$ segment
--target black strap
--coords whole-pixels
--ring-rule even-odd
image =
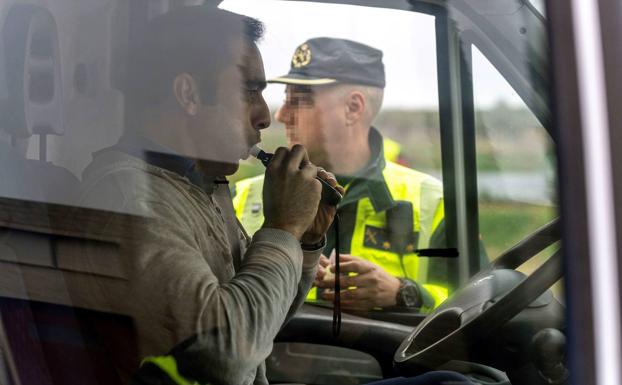
[[[340,255],[339,248],[340,250],[339,241],[339,223],[340,219],[338,214],[336,214],[334,220],[335,242],[335,273],[334,271],[335,278],[334,295],[333,316],[333,337],[337,338],[339,335],[341,327],[341,318],[340,295],[341,288],[340,285]]]

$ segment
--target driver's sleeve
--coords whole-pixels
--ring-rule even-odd
[[[197,234],[188,222],[187,213],[158,202],[148,202],[149,208],[157,213],[151,225],[140,229],[140,241],[135,246],[133,254],[136,258],[132,279],[136,295],[134,306],[138,316],[139,328],[147,338],[172,338],[177,343],[185,341],[183,350],[176,355],[179,372],[185,377],[199,382],[249,384],[253,382],[257,369],[271,352],[273,340],[280,329],[296,296],[301,279],[303,255],[298,241],[290,233],[275,229],[262,229],[255,234],[239,269],[231,279],[221,281],[219,275],[230,256],[211,254],[197,240]],[[214,244],[225,234],[207,232]],[[149,352],[149,356],[166,352]]]
[[[291,319],[303,304],[312,286],[315,277],[320,255],[323,249],[319,249],[314,251],[303,251],[303,265],[301,278],[298,284],[296,296],[288,312],[284,325]],[[251,185],[256,185],[263,188],[263,176],[246,179],[235,183],[231,188],[231,195],[233,198],[233,206],[239,221],[239,225],[244,227],[242,222],[246,222],[246,218],[242,213],[246,203]],[[248,232],[246,228],[243,231]]]
[[[291,320],[291,319],[303,304],[312,286],[316,273],[320,255],[323,249],[319,249],[314,251],[303,251],[303,264],[301,278],[298,284],[297,293],[289,310],[284,324]]]

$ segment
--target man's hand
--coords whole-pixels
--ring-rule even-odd
[[[341,293],[341,303],[344,308],[348,308],[362,310],[368,310],[375,307],[387,307],[396,305],[396,298],[400,285],[400,281],[386,272],[381,267],[370,262],[355,256],[342,254],[340,257],[340,272],[347,275],[340,277],[340,284],[343,289]],[[334,289],[334,278],[329,278],[322,274],[322,279],[317,278],[316,283],[318,287],[328,289]],[[322,299],[333,301],[334,297],[334,292],[330,290],[325,290],[322,295]],[[334,264],[330,264],[330,270],[334,273]],[[355,273],[358,275],[348,277],[347,273]]]
[[[307,244],[314,244],[319,243],[332,223],[336,213],[336,207],[327,205],[327,204],[320,202],[319,208],[316,216],[313,222],[302,237],[302,243]],[[321,168],[318,168],[317,176],[329,183],[329,184],[343,195],[345,192],[342,186],[338,185],[337,181],[334,175]]]
[[[321,193],[321,183],[315,179],[317,172],[317,167],[310,164],[306,150],[300,145],[294,145],[291,150],[283,147],[278,148],[267,168],[263,192],[264,210],[265,221],[262,227],[280,229],[290,232],[296,239],[300,240],[305,232],[311,225],[318,213],[318,209]]]

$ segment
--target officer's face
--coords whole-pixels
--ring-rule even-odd
[[[285,125],[288,145],[300,144],[306,147],[311,161],[316,164],[329,169],[333,168],[333,156],[345,142],[345,121],[342,94],[333,86],[311,87],[287,86],[285,100],[275,115],[276,119]]]

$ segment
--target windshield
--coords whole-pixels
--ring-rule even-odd
[[[156,376],[206,384],[301,383],[321,385],[372,382],[402,375],[415,377],[422,367],[521,383],[559,380],[559,371],[546,371],[546,350],[564,331],[564,291],[561,282],[556,144],[552,136],[546,22],[521,1],[501,1],[486,7],[471,2],[449,1],[443,6],[418,1],[336,4],[329,2],[261,0],[189,1],[58,0],[48,4],[0,0],[0,329],[0,382],[28,384],[40,377],[51,383],[130,383]],[[563,354],[550,359],[564,370]],[[542,14],[542,1],[531,4]],[[422,333],[408,340],[415,327]]]

